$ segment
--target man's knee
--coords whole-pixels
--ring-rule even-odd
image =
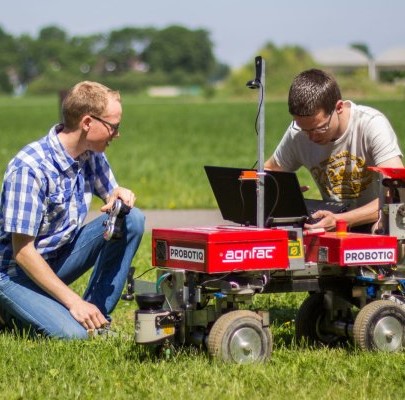
[[[128,215],[126,217],[126,224],[127,230],[129,234],[142,235],[144,231],[145,219],[145,217],[141,210],[137,208],[132,208]]]

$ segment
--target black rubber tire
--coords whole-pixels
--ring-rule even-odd
[[[305,299],[297,313],[295,321],[295,335],[298,344],[304,342],[309,345],[314,346],[324,345],[331,346],[342,343],[348,339],[329,333],[322,331],[322,324],[326,315],[327,311],[324,304],[324,294],[320,293],[314,293]]]
[[[375,351],[396,352],[401,351],[405,343],[405,310],[399,305],[391,301],[385,300],[376,300],[363,307],[359,312],[355,320],[353,328],[353,335],[354,343],[361,349],[367,351]]]
[[[273,343],[271,333],[269,328],[262,325],[262,318],[257,314],[248,310],[236,310],[225,314],[216,320],[209,333],[207,347],[210,355],[226,362],[233,362],[242,364],[262,362],[269,360],[271,356]]]

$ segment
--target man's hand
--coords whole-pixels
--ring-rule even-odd
[[[93,329],[97,329],[105,326],[108,322],[101,312],[95,305],[85,301],[79,298],[74,304],[72,304],[69,310],[74,319],[80,323],[86,330]]]
[[[123,203],[132,208],[136,200],[136,197],[134,193],[128,189],[121,187],[116,187],[108,199],[107,203],[103,206],[102,206],[100,210],[101,212],[105,212],[109,211],[112,207],[114,203],[114,202],[117,198],[121,199]]]
[[[336,222],[339,218],[338,215],[332,213],[332,212],[324,210],[319,210],[314,213],[310,216],[314,219],[320,219],[320,221],[313,224],[306,224],[305,223],[304,228],[309,229],[314,229],[323,228],[327,231],[331,231],[336,229]]]

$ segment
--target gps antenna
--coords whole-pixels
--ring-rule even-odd
[[[246,86],[250,88],[251,89],[256,89],[260,88],[261,83],[262,79],[263,63],[262,57],[261,56],[257,56],[256,58],[255,56],[255,64],[256,74],[255,79],[251,80],[246,83]]]
[[[255,58],[255,66],[256,74],[255,79],[247,82],[245,85],[252,89],[260,89],[258,103],[258,115],[256,121],[257,143],[258,163],[256,183],[257,181],[257,227],[262,228],[264,227],[264,174],[265,176],[264,167],[264,143],[265,113],[265,106],[264,102],[265,92],[265,62],[260,55]]]

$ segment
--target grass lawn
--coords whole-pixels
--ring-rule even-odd
[[[255,302],[270,309],[274,347],[271,360],[265,364],[246,365],[224,364],[219,361],[210,359],[204,350],[193,348],[182,348],[168,360],[155,358],[153,352],[142,346],[133,343],[135,302],[121,301],[114,313],[114,327],[120,336],[116,338],[81,341],[32,340],[25,338],[19,338],[7,333],[0,334],[0,372],[4,378],[0,382],[0,399],[8,399],[154,399],[161,398],[184,399],[190,398],[203,399],[236,399],[243,398],[266,399],[374,399],[402,399],[405,393],[405,353],[392,354],[362,352],[351,346],[333,349],[314,349],[296,344],[294,340],[294,315],[306,294],[287,293],[255,296]],[[134,261],[137,276],[150,268],[150,233],[144,239]],[[84,279],[74,285],[79,292],[84,289]],[[149,271],[143,278],[154,280],[154,271]]]
[[[294,316],[306,294],[287,293],[255,296],[255,302],[270,310],[274,340],[273,356],[269,363],[242,366],[225,364],[209,358],[203,350],[192,348],[180,349],[170,360],[156,359],[147,349],[133,343],[135,302],[121,301],[114,313],[114,329],[121,335],[117,338],[64,342],[44,339],[32,340],[0,332],[0,399],[157,399],[161,398],[230,399],[248,398],[261,399],[402,399],[405,394],[405,353],[391,354],[359,352],[355,347],[311,349],[294,342]],[[203,170],[204,164],[250,167],[256,162],[256,138],[254,128],[257,107],[256,103],[214,103],[166,102],[147,104],[124,97],[124,114],[121,137],[108,149],[108,156],[120,183],[136,191],[140,208],[212,208],[216,206]],[[58,120],[57,96],[40,99],[0,99],[0,119],[3,125],[0,140],[0,175],[5,171],[7,161],[25,144],[44,135],[53,122]],[[269,102],[266,106],[266,153],[270,154],[290,120],[285,103]],[[397,132],[403,150],[405,146],[405,101],[368,102],[386,113]],[[138,276],[151,267],[151,236],[146,234],[134,262]],[[303,184],[311,184],[309,174],[300,170],[299,177]],[[78,292],[83,292],[85,280],[81,279],[73,285]],[[153,281],[156,273],[151,271],[141,277]]]

